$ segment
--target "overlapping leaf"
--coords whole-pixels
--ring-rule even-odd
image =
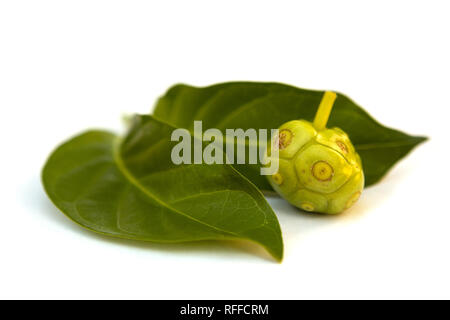
[[[156,120],[149,116],[138,116],[128,135],[123,140],[106,131],[90,131],[76,137],[60,146],[50,157],[44,168],[42,177],[46,192],[57,207],[71,219],[82,226],[105,235],[131,239],[161,242],[177,242],[216,239],[246,239],[262,245],[275,258],[281,261],[283,250],[281,232],[276,216],[258,189],[229,165],[174,165],[170,157],[172,148],[175,143],[169,140],[173,128]]]
[[[184,85],[177,85],[168,90],[166,94],[158,100],[154,113],[155,117],[175,126],[192,130],[194,120],[203,120],[203,128],[234,129],[238,128],[273,129],[288,121],[296,119],[304,119],[312,121],[324,91],[305,90],[282,84],[273,83],[231,82],[201,88]],[[338,94],[328,125],[330,127],[339,127],[348,133],[362,159],[367,187],[379,181],[395,163],[405,156],[416,146],[427,139],[425,137],[413,136],[404,133],[384,126],[377,122],[365,111],[344,95]],[[246,176],[262,190],[272,190],[264,176],[259,175],[259,165],[250,165],[235,165],[236,169]]]

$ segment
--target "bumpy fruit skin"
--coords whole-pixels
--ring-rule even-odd
[[[279,149],[279,155],[278,159],[268,151],[270,161],[279,161],[279,171],[268,178],[270,184],[282,197],[295,206],[305,211],[332,214],[337,214],[350,207],[358,200],[364,186],[364,177],[360,158],[346,133],[339,128],[325,129],[318,132],[310,122],[302,120],[295,120],[286,123],[279,128],[279,134],[272,143]]]

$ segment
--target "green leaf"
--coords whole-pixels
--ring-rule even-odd
[[[178,142],[171,142],[170,138],[173,128],[148,116],[137,116],[135,122],[126,137],[122,140],[113,134],[105,131],[89,131],[74,138],[57,148],[50,157],[43,170],[42,179],[47,194],[58,208],[75,222],[84,227],[102,234],[123,238],[159,242],[178,242],[204,240],[237,239],[245,239],[261,244],[277,261],[282,259],[283,247],[280,226],[274,213],[258,189],[230,165],[175,165],[171,160],[171,149]]]
[[[312,121],[324,92],[301,89],[283,84],[273,83],[231,82],[203,88],[194,87],[186,85],[177,85],[169,89],[167,93],[159,99],[154,112],[155,117],[175,126],[192,130],[194,120],[203,120],[203,130],[210,128],[217,128],[223,130],[241,128],[245,130],[249,128],[262,129],[275,129],[285,122],[296,119],[303,119]],[[389,170],[398,161],[405,156],[416,146],[427,139],[425,137],[413,136],[386,127],[378,123],[365,111],[344,95],[338,94],[327,127],[339,127],[347,132],[361,157],[365,173],[366,187],[377,183]],[[272,190],[265,177],[260,175],[258,165],[233,165],[236,169],[246,176],[262,190]]]

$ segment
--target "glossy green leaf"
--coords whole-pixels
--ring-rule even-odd
[[[245,130],[249,128],[262,129],[273,129],[290,120],[301,119],[312,121],[324,92],[301,89],[283,84],[272,83],[232,82],[201,88],[184,85],[177,85],[168,90],[166,94],[158,100],[154,113],[155,117],[175,126],[192,130],[193,120],[203,120],[203,130],[210,128],[227,129],[241,128]],[[376,183],[384,176],[395,163],[405,156],[416,146],[427,139],[425,137],[413,136],[386,127],[378,123],[365,111],[344,95],[339,93],[328,123],[328,127],[339,127],[348,133],[362,160],[366,181],[366,187]],[[264,176],[259,175],[259,165],[235,165],[236,169],[246,176],[262,190],[272,190]]]
[[[276,260],[281,260],[283,249],[280,227],[277,218],[258,189],[230,165],[174,165],[170,158],[172,147],[178,142],[171,142],[170,138],[173,128],[148,116],[138,116],[128,134],[123,140],[111,133],[103,131],[90,131],[80,135],[65,143],[55,150],[44,167],[42,177],[45,190],[55,205],[73,221],[86,228],[106,235],[124,238],[160,242],[178,242],[217,239],[245,239],[261,244]]]

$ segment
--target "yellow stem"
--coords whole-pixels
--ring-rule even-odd
[[[325,91],[325,92],[319,105],[313,124],[315,128],[319,131],[325,129],[330,114],[333,107],[334,102],[337,97],[336,93],[329,91]]]

